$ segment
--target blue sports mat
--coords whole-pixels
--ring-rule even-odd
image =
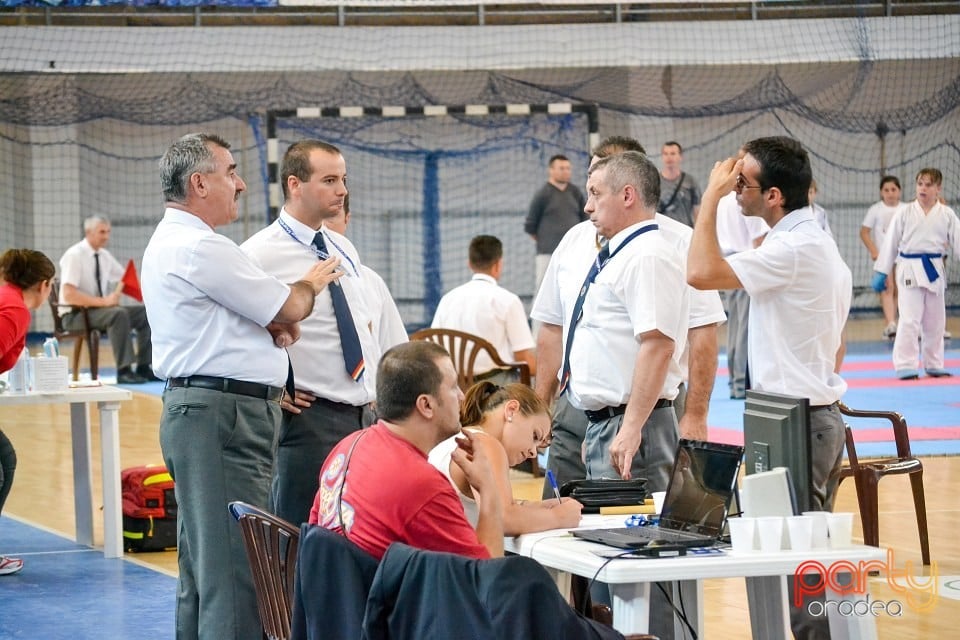
[[[101,550],[91,549],[59,536],[3,516],[0,520],[0,554],[23,558],[25,565],[20,573],[0,577],[0,639],[89,640],[132,638],[173,638],[176,579],[122,559],[105,559]]]

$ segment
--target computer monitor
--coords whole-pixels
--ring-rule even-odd
[[[785,467],[790,470],[799,511],[811,510],[811,480],[809,414],[809,399],[749,390],[747,390],[744,415],[745,474],[765,472],[777,467]]]

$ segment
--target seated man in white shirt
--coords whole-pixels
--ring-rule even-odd
[[[501,241],[494,236],[480,235],[472,239],[469,249],[469,266],[474,274],[471,281],[455,288],[442,297],[433,318],[432,327],[458,330],[478,336],[488,341],[495,347],[500,358],[505,361],[522,361],[528,364],[532,373],[536,371],[535,342],[528,324],[522,303],[517,295],[498,285],[498,280],[503,270],[503,249]],[[474,375],[491,379],[501,384],[512,381],[501,377],[492,360],[481,352],[475,362]]]
[[[124,268],[105,248],[110,239],[111,224],[104,216],[90,216],[84,222],[84,239],[70,247],[60,259],[61,285],[59,295],[60,304],[87,307],[91,328],[107,332],[117,367],[117,382],[121,384],[137,384],[158,380],[151,368],[152,359],[151,332],[143,305],[120,305],[121,291],[115,287],[124,275]],[[60,310],[64,327],[69,330],[84,329],[83,313],[64,305]],[[136,333],[137,349],[133,349],[132,332]]]

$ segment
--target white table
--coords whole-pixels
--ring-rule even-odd
[[[72,389],[59,393],[0,394],[0,407],[32,405],[70,404],[76,533],[76,542],[89,546],[94,545],[93,524],[92,457],[89,405],[96,403],[100,416],[101,456],[101,469],[103,492],[104,555],[110,558],[123,556],[122,528],[122,508],[120,482],[120,464],[118,411],[121,402],[132,398],[131,392],[117,387],[101,386]]]
[[[760,640],[791,638],[787,581],[801,562],[815,560],[827,567],[834,561],[887,560],[886,550],[859,545],[843,550],[826,549],[807,552],[782,551],[775,554],[751,553],[747,554],[699,555],[658,559],[615,559],[600,569],[605,561],[596,551],[608,553],[618,551],[609,547],[575,538],[565,530],[556,530],[505,539],[505,550],[535,559],[550,571],[563,594],[570,593],[570,574],[593,578],[610,585],[614,625],[623,634],[644,633],[649,630],[649,597],[652,582],[675,582],[674,601],[679,588],[687,614],[699,637],[703,637],[702,579],[744,577],[746,581],[753,638]],[[877,638],[874,616],[848,616],[830,615],[832,638]],[[623,516],[605,517],[602,524],[593,516],[585,516],[584,526],[623,526]],[[829,594],[830,600],[859,600],[863,594]],[[676,620],[679,638],[682,623]]]

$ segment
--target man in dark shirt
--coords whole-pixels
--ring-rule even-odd
[[[548,180],[532,199],[523,229],[536,241],[536,286],[538,290],[552,254],[566,231],[576,224],[589,218],[584,212],[586,200],[582,192],[570,183],[571,173],[571,164],[568,158],[562,155],[555,155],[549,159]]]

